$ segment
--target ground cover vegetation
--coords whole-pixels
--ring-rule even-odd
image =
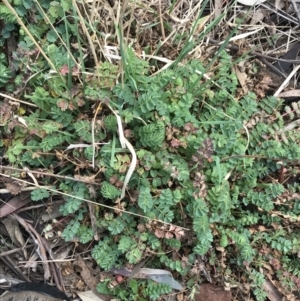
[[[65,201],[60,209],[61,215],[59,223],[53,223],[53,231],[67,241],[75,241],[86,246],[101,269],[107,272],[116,267],[133,266],[148,257],[147,267],[171,270],[173,277],[190,289],[205,281],[225,285],[235,292],[237,300],[248,294],[257,300],[266,300],[267,293],[263,288],[266,279],[280,284],[281,294],[290,295],[300,287],[300,255],[299,222],[300,206],[298,168],[300,153],[298,127],[290,125],[300,117],[300,103],[288,103],[269,94],[261,81],[260,65],[254,60],[247,66],[253,86],[246,94],[240,87],[235,67],[247,57],[248,52],[232,53],[226,47],[230,39],[240,28],[250,10],[238,19],[226,38],[226,42],[201,56],[196,56],[206,37],[212,34],[227,12],[214,19],[207,13],[208,1],[201,3],[191,2],[186,10],[194,10],[189,19],[190,28],[176,28],[174,18],[181,18],[175,1],[159,6],[165,13],[163,21],[155,6],[135,2],[113,3],[92,1],[89,5],[69,0],[51,1],[13,0],[0,3],[0,16],[3,21],[1,45],[13,36],[18,40],[10,60],[3,52],[0,56],[0,92],[8,96],[0,101],[0,152],[3,177],[18,178],[22,185],[40,185],[30,193],[32,200],[38,202],[63,197]],[[160,296],[171,292],[170,286],[146,280],[132,280],[111,287],[112,276],[106,276],[98,286],[98,290],[115,295],[120,300],[159,300]],[[38,184],[17,171],[8,171],[4,166],[39,172],[45,176],[34,174]],[[163,43],[152,44],[160,33]]]

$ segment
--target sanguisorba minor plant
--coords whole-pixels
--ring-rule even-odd
[[[195,276],[193,268],[197,256],[204,256],[208,259],[207,268],[213,276],[220,276],[228,283],[236,281],[232,271],[242,272],[253,285],[257,300],[264,300],[266,295],[261,286],[264,281],[263,268],[265,262],[270,264],[283,281],[287,274],[292,281],[285,286],[293,291],[299,284],[299,229],[296,223],[300,212],[299,183],[283,183],[281,173],[296,173],[294,162],[299,159],[300,153],[298,128],[290,126],[300,116],[300,102],[285,107],[282,101],[272,96],[258,100],[253,92],[239,98],[237,91],[238,81],[232,70],[233,59],[225,50],[209,66],[217,66],[213,80],[207,81],[203,76],[209,67],[198,60],[175,64],[151,77],[149,63],[137,56],[132,48],[123,46],[124,79],[118,83],[118,67],[108,62],[100,63],[83,81],[75,63],[79,59],[85,65],[80,48],[69,56],[69,51],[50,40],[58,35],[67,41],[66,34],[70,33],[79,39],[79,34],[65,18],[65,26],[56,27],[53,33],[44,23],[44,32],[34,27],[36,36],[40,37],[46,33],[48,43],[46,54],[58,73],[50,72],[47,60],[41,56],[33,59],[36,47],[28,37],[20,42],[13,61],[21,72],[25,70],[25,66],[32,63],[36,73],[27,84],[25,96],[35,107],[23,106],[15,110],[26,123],[26,127],[14,120],[6,103],[0,103],[2,112],[0,132],[5,138],[0,146],[1,152],[11,165],[50,170],[61,175],[94,180],[102,185],[100,189],[87,184],[66,179],[55,183],[49,178],[42,178],[42,184],[54,185],[57,192],[68,194],[60,212],[67,217],[62,236],[68,241],[75,238],[84,244],[90,242],[98,230],[105,234],[93,245],[92,256],[100,267],[107,271],[115,267],[138,263],[147,256],[153,256],[152,266],[170,269],[176,278],[182,277],[190,287],[200,279]],[[125,292],[120,285],[112,290],[122,300],[158,299],[159,295],[171,291],[167,285],[139,280],[139,290],[135,279]],[[133,157],[128,149],[124,149],[119,141],[120,130],[116,114],[123,124],[123,133],[133,147],[137,157],[137,164],[127,186],[125,197],[120,201],[121,190]],[[89,211],[84,199],[91,199],[100,205],[95,207],[96,229],[85,217]],[[32,192],[32,200],[46,199],[49,195],[48,189],[40,188]],[[107,280],[98,286],[99,291],[108,292]],[[8,82],[10,74],[6,72],[0,79],[0,84]],[[7,65],[1,56],[0,68],[6,71]],[[67,149],[72,144],[82,146]],[[71,7],[64,7],[66,13]],[[95,143],[103,144],[95,147]]]

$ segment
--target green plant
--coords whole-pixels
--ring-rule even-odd
[[[0,152],[10,164],[51,171],[51,175],[62,175],[70,178],[53,181],[43,177],[42,184],[55,185],[57,193],[62,193],[65,201],[60,210],[63,215],[62,236],[65,240],[78,240],[84,244],[91,241],[98,230],[105,233],[93,248],[92,255],[99,266],[106,271],[116,267],[136,264],[150,254],[157,259],[152,265],[171,270],[175,277],[190,278],[189,287],[199,280],[194,277],[195,262],[199,256],[208,256],[211,269],[220,275],[228,272],[220,262],[224,260],[228,266],[247,276],[253,286],[257,300],[264,300],[266,295],[261,288],[264,281],[262,271],[264,262],[270,262],[280,280],[288,275],[291,280],[283,283],[289,291],[299,284],[299,266],[295,263],[300,250],[299,230],[294,225],[300,212],[299,183],[285,183],[284,173],[291,177],[298,172],[295,164],[299,159],[299,103],[286,104],[274,97],[259,99],[251,92],[240,97],[237,77],[232,68],[235,63],[228,52],[220,50],[208,65],[192,58],[183,64],[182,58],[188,54],[193,43],[186,43],[179,56],[170,68],[151,75],[150,62],[137,57],[133,49],[122,44],[122,73],[117,66],[108,62],[97,63],[87,72],[84,58],[81,35],[77,26],[80,18],[71,1],[54,2],[14,1],[16,9],[24,22],[28,13],[35,21],[27,27],[33,37],[42,44],[46,55],[39,56],[32,40],[23,35],[13,58],[12,66],[23,74],[14,80],[14,84],[25,91],[24,95],[31,106],[12,110],[0,103],[0,132],[4,139],[0,143]],[[170,293],[170,286],[150,281],[130,280],[126,291],[120,284],[111,291],[121,300],[157,300],[161,295]],[[127,177],[133,156],[118,140],[120,133],[125,135],[137,155],[137,164],[131,177]],[[10,82],[11,76],[4,56],[0,54],[0,86],[4,87]],[[16,20],[7,8],[1,5],[0,14],[15,31]],[[30,194],[35,201],[50,197],[46,188],[38,188]],[[85,200],[94,200],[95,221],[92,228]],[[102,292],[110,292],[108,279],[97,287]],[[208,69],[212,77],[209,81],[202,76]],[[17,122],[13,115],[21,115],[25,123]],[[126,183],[126,196],[121,200],[121,190]],[[123,131],[118,123],[116,115],[120,116]],[[232,276],[225,275],[229,282],[234,280]],[[49,17],[45,17],[45,10],[49,10]],[[78,70],[79,61],[83,70]]]
[[[0,55],[0,87],[4,87],[9,81],[12,75],[10,70],[7,66],[5,60],[5,56],[2,52]]]
[[[112,290],[114,294],[120,300],[143,300],[141,301],[148,300],[157,300],[162,295],[169,294],[172,290],[170,286],[166,284],[162,284],[156,283],[150,280],[148,281],[138,281],[134,279],[129,282],[127,289],[122,286],[117,286]],[[108,281],[100,283],[97,287],[97,290],[101,293],[111,293],[107,289]]]
[[[253,281],[254,289],[253,291],[255,296],[258,301],[262,301],[266,300],[267,294],[266,292],[262,290],[262,287],[265,281],[264,276],[260,273],[254,270],[253,269],[250,273],[250,277]]]
[[[109,100],[112,106],[117,104],[116,97],[123,97],[121,116],[127,117],[129,109],[134,113],[127,126],[132,132],[131,140],[137,149],[139,164],[129,183],[129,189],[140,191],[136,205],[126,200],[123,204],[128,212],[138,213],[150,219],[159,220],[159,224],[151,225],[147,219],[138,221],[133,216],[126,214],[119,216],[110,213],[100,212],[98,226],[105,229],[113,236],[119,235],[114,242],[108,236],[99,242],[92,252],[94,258],[103,269],[108,270],[117,264],[136,263],[142,259],[147,248],[160,252],[168,248],[180,247],[185,238],[178,228],[170,228],[162,223],[171,223],[182,226],[180,207],[194,231],[192,252],[196,255],[205,255],[218,239],[222,247],[237,254],[236,263],[242,266],[252,264],[259,255],[256,250],[257,244],[269,243],[271,247],[288,254],[293,253],[298,240],[292,236],[272,238],[264,236],[254,241],[246,227],[260,221],[269,226],[268,213],[278,207],[273,202],[287,191],[283,184],[262,182],[263,177],[280,171],[279,159],[296,160],[300,154],[296,143],[291,137],[288,144],[277,138],[284,123],[283,116],[277,113],[282,103],[273,97],[257,102],[253,94],[246,95],[238,101],[231,97],[236,88],[237,82],[228,65],[223,65],[219,79],[223,89],[219,91],[208,90],[193,84],[198,80],[194,75],[201,66],[199,62],[191,61],[188,65],[160,73],[157,77],[148,78],[145,70],[137,81],[140,94],[136,103],[119,94],[120,87],[115,87]],[[55,77],[49,80],[48,89],[37,87],[28,97],[38,106],[37,110],[27,117],[28,129],[19,129],[21,137],[27,141],[27,148],[8,148],[7,157],[11,153],[24,160],[29,155],[30,145],[47,153],[80,141],[92,143],[92,126],[88,120],[73,121],[79,109],[73,102],[72,108],[62,109],[58,99],[51,96],[48,90],[57,83]],[[110,143],[94,154],[97,164],[101,166],[104,179],[97,194],[100,204],[104,199],[114,201],[120,196],[120,186],[130,162],[130,156],[121,153],[120,145]],[[75,198],[68,197],[61,209],[64,216],[75,215],[63,232],[63,237],[68,240],[78,237],[83,242],[89,241],[94,233],[85,225],[81,225],[83,203],[80,199],[88,198],[86,185],[75,183],[61,183],[60,190],[66,193],[72,192]],[[104,124],[99,123],[94,129],[94,140],[112,142],[117,125],[115,116],[110,115],[104,118]],[[183,275],[189,274],[189,268],[183,267],[180,261],[173,262],[165,256],[159,256],[162,264]],[[74,157],[85,164],[92,159],[91,148],[86,148],[83,153],[79,150],[73,150]],[[245,121],[250,119],[260,113],[262,120],[248,128],[249,137],[245,128]],[[160,290],[156,285],[154,290],[148,288],[145,294],[154,300]],[[29,160],[35,167],[46,163],[42,152],[38,161]],[[230,61],[228,54],[223,53],[222,58]],[[212,224],[218,225],[217,231],[212,231]],[[31,141],[25,138],[31,130]],[[148,125],[141,124],[141,120],[148,120]],[[132,90],[131,81],[125,89]],[[68,107],[72,102],[65,97]],[[35,125],[39,123],[39,129],[34,131]],[[177,243],[169,241],[175,236]],[[201,113],[196,109],[202,105]],[[140,226],[141,232],[137,228],[137,221]],[[260,208],[253,211],[247,208]]]

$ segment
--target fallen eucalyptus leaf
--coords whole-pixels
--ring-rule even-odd
[[[161,283],[168,284],[174,289],[178,290],[182,290],[183,288],[179,283],[179,282],[175,280],[170,272],[165,270],[160,269],[142,268],[137,272],[137,273],[132,276],[132,278],[145,279],[150,279],[156,282]],[[128,269],[124,268],[122,269],[112,269],[111,271],[116,274],[119,274],[123,276],[128,277],[132,274],[132,271]]]
[[[99,297],[91,290],[87,291],[81,292],[77,292],[78,297],[79,296],[82,301],[105,301]]]

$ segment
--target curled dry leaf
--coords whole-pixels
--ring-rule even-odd
[[[30,197],[30,192],[21,192],[23,193],[19,194],[4,204],[0,209],[0,218],[2,218],[22,207],[29,203],[31,201],[29,195]]]
[[[19,182],[18,181],[10,180],[11,181],[7,181],[7,183],[5,185],[7,190],[13,195],[17,195],[22,192],[23,185]]]
[[[15,245],[19,247],[23,247],[25,244],[25,240],[21,231],[18,221],[13,218],[10,216],[5,219],[1,220],[4,225],[8,233],[10,238]],[[27,258],[27,251],[25,247],[23,250],[24,257]]]
[[[92,274],[82,257],[78,256],[73,264],[81,268],[81,272],[80,273],[83,280],[87,285],[94,293],[95,294],[104,301],[110,301],[112,298],[112,296],[103,294],[97,292],[96,288],[98,281]]]

